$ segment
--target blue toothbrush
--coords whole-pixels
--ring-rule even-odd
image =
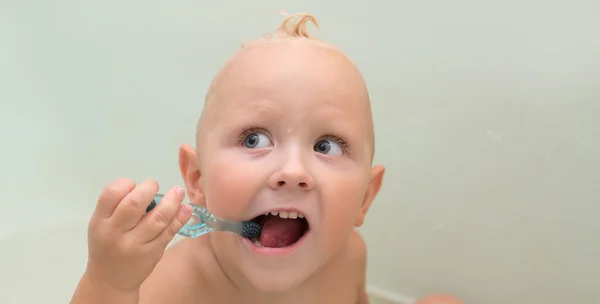
[[[212,215],[207,209],[202,206],[194,204],[189,204],[192,208],[192,215],[190,219],[177,233],[178,234],[185,237],[195,238],[214,231],[227,231],[236,233],[247,238],[258,238],[261,233],[261,228],[258,223],[250,221],[240,222],[225,220]],[[146,213],[151,211],[161,200],[165,196],[162,194],[157,194],[153,200],[146,209]]]

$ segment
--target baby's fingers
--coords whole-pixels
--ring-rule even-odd
[[[179,230],[190,220],[192,213],[192,207],[187,204],[182,204],[179,209],[176,217],[169,225],[156,239],[162,246],[166,247],[171,241]]]
[[[155,180],[149,179],[139,184],[135,189],[125,196],[121,202],[119,203],[111,217],[114,227],[122,231],[128,231],[135,227],[143,216],[148,205],[153,199],[159,188],[158,184]]]
[[[106,186],[98,197],[98,201],[95,210],[94,214],[100,218],[108,218],[112,215],[120,201],[126,196],[134,189],[136,185],[132,180],[128,179],[122,178],[113,181]]]
[[[134,230],[134,234],[139,237],[141,242],[148,242],[154,240],[166,229],[173,229],[172,222],[177,219],[180,208],[185,194],[182,188],[178,186],[176,186],[165,194],[165,195],[156,206],[149,213],[145,214],[137,226]],[[176,233],[180,228],[180,227],[174,232]]]

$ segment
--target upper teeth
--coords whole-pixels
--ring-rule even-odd
[[[278,217],[286,219],[289,218],[293,219],[300,218],[304,218],[304,215],[300,213],[293,211],[288,212],[286,211],[282,211],[278,212],[270,212],[271,215],[276,216],[280,216]],[[269,213],[264,214],[266,215],[270,214]]]

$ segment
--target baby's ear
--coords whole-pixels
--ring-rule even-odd
[[[179,164],[181,173],[186,187],[188,198],[192,203],[204,206],[205,204],[205,197],[201,182],[201,173],[198,164],[198,157],[196,151],[190,145],[184,144],[179,148]]]
[[[381,187],[385,170],[383,166],[379,165],[371,168],[371,179],[368,186],[367,191],[363,200],[359,216],[356,218],[355,225],[357,228],[363,225],[365,217],[373,201],[377,195]]]

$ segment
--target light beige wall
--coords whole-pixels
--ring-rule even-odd
[[[364,72],[372,95],[377,135],[377,161],[388,167],[384,186],[363,230],[369,246],[369,284],[409,296],[441,291],[458,293],[471,303],[596,303],[600,273],[599,259],[600,163],[600,22],[598,1],[481,1],[244,1],[101,1],[97,2],[63,1],[4,0],[0,2],[0,134],[2,138],[0,185],[3,195],[0,216],[0,238],[37,227],[28,223],[52,225],[87,217],[103,184],[118,176],[158,178],[164,188],[180,182],[177,166],[177,145],[193,141],[195,123],[207,85],[219,67],[243,41],[273,30],[281,19],[277,10],[312,12],[322,24],[321,36],[346,50]]]

